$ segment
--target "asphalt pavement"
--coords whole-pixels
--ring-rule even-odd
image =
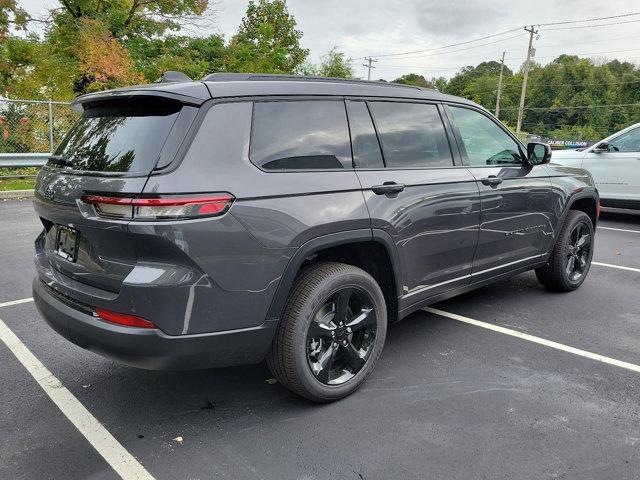
[[[151,372],[118,365],[69,343],[55,333],[39,318],[32,302],[0,307],[0,319],[97,421],[156,479],[496,479],[635,479],[640,478],[640,372],[426,312],[419,312],[390,327],[385,348],[375,371],[360,391],[342,401],[321,406],[305,402],[273,382],[265,365],[187,372]],[[542,288],[530,272],[435,305],[438,309],[634,365],[640,365],[640,214],[606,213],[602,218],[596,236],[595,263],[581,289],[568,294],[551,293]],[[0,363],[3,372],[0,393],[0,479],[119,479],[112,465],[56,405],[7,346],[0,341]],[[33,275],[33,240],[42,227],[29,202],[0,202],[0,304],[30,297]]]

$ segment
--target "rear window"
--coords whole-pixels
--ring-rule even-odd
[[[82,117],[61,143],[55,153],[69,163],[74,170],[101,172],[134,173],[147,173],[154,169],[164,144],[176,121],[182,108],[180,103],[157,99],[152,99],[113,103],[104,103],[91,106],[84,111]]]
[[[347,168],[352,168],[351,149],[345,106],[342,101],[285,101],[255,102],[250,156],[253,163],[266,170],[329,170]]]

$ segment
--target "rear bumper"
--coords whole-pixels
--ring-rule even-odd
[[[277,322],[266,322],[258,327],[209,333],[173,336],[167,335],[160,330],[127,327],[112,324],[70,306],[55,295],[40,279],[36,278],[33,283],[33,297],[39,313],[54,330],[78,346],[119,362],[140,368],[159,370],[165,369],[172,370],[197,369],[258,363],[265,358],[274,334]]]

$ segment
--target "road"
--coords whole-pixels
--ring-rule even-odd
[[[297,398],[273,382],[265,365],[189,372],[152,372],[122,366],[80,349],[58,336],[39,318],[32,302],[0,307],[0,318],[30,351],[155,479],[425,479],[519,478],[633,479],[640,473],[640,373],[431,313],[419,312],[390,327],[385,348],[375,372],[359,392],[339,402],[321,407]],[[603,217],[596,235],[596,251],[590,276],[578,291],[567,294],[549,293],[528,273],[435,305],[438,309],[640,366],[640,215],[607,214]],[[0,478],[24,479],[119,478],[114,469],[53,402],[2,341],[0,354],[3,376],[0,392]],[[31,297],[30,284],[34,274],[31,243],[41,228],[29,201],[0,203],[0,303]],[[612,264],[632,268],[621,271]]]

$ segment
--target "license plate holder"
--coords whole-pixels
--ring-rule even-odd
[[[77,258],[77,250],[79,235],[79,231],[71,227],[59,225],[57,226],[56,243],[54,251],[57,255],[71,262],[75,262]]]

